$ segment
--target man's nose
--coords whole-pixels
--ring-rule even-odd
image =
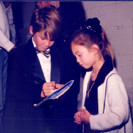
[[[48,47],[50,44],[50,40],[47,40],[46,44],[44,44]]]
[[[81,62],[80,61],[79,58],[76,58],[77,63]]]

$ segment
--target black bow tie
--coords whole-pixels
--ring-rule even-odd
[[[36,46],[35,49],[37,54],[41,53],[42,54],[48,58],[50,55],[50,49],[49,48],[44,51],[40,51]]]

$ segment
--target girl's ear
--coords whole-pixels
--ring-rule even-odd
[[[98,51],[99,53],[99,48],[97,44],[93,44],[91,47],[91,49],[94,53],[95,55]]]
[[[33,35],[33,26],[30,26],[29,29],[30,34]]]

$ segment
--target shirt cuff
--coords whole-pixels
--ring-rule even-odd
[[[15,45],[10,41],[8,41],[8,43],[7,41],[3,47],[6,51],[7,50],[8,53]]]

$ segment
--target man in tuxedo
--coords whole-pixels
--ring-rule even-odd
[[[28,42],[28,43],[17,48],[12,51],[9,55],[8,83],[6,99],[6,103],[4,109],[3,125],[4,129],[3,133],[48,133],[46,132],[55,133],[74,133],[73,126],[73,115],[76,110],[77,97],[79,89],[79,72],[75,71],[75,65],[69,63],[69,59],[67,59],[65,52],[56,47],[57,43],[64,43],[57,39],[59,34],[60,28],[60,16],[57,10],[53,7],[46,7],[41,9],[36,9],[33,13],[31,19],[30,28],[30,33],[32,34],[32,38]],[[37,108],[32,105],[39,102],[44,98],[41,97],[42,85],[46,83],[52,84],[54,83],[53,87],[57,86],[55,87],[58,89],[67,82],[73,78],[74,82],[73,86],[62,96],[56,100],[51,100],[43,104]]]

